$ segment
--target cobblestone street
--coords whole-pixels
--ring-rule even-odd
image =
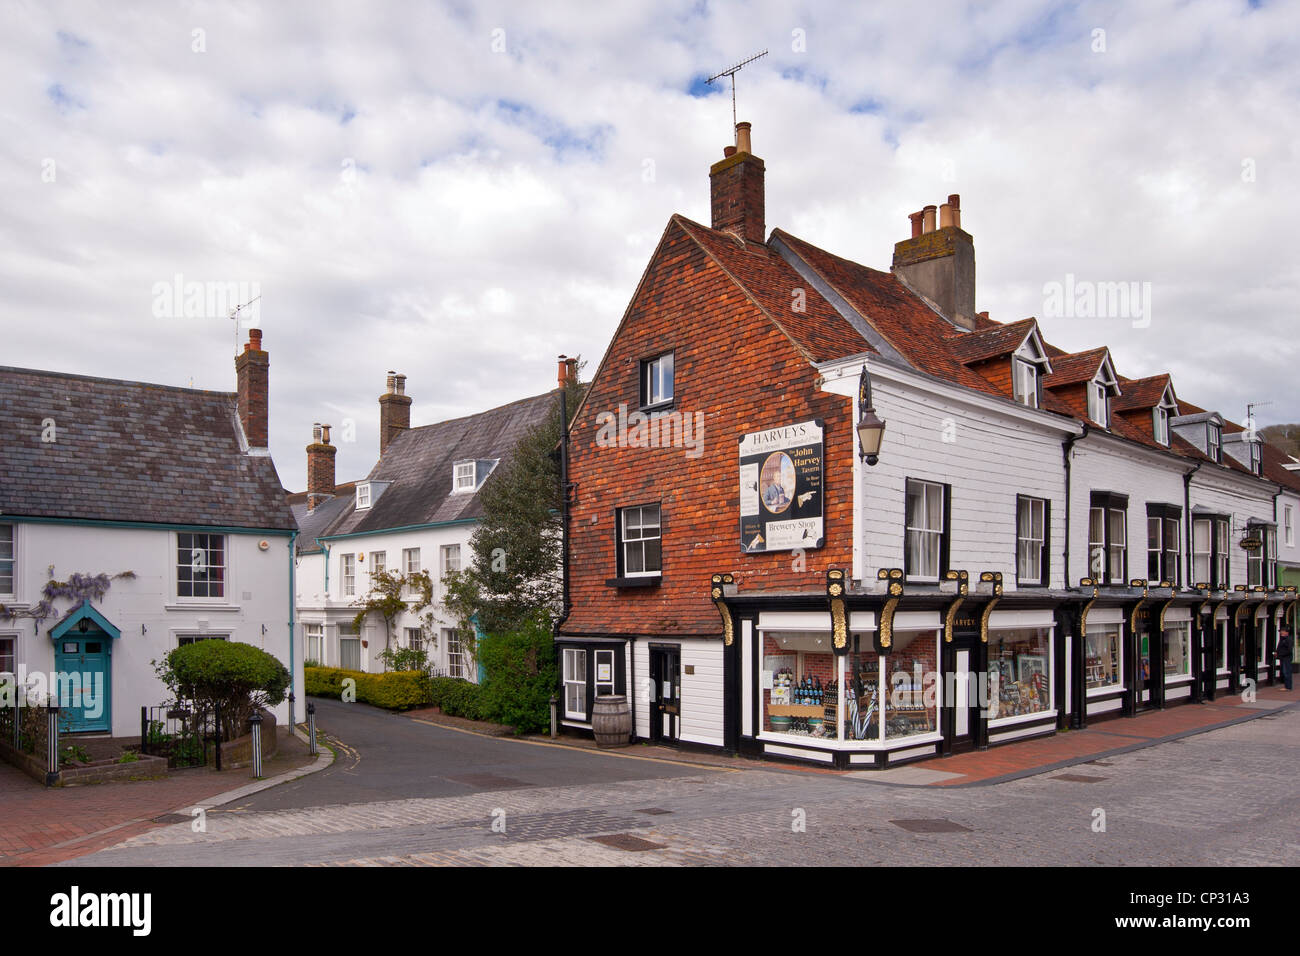
[[[206,833],[195,833],[188,822],[158,829],[70,863],[74,865],[718,865],[741,866],[811,863],[822,865],[1292,865],[1300,856],[1300,811],[1294,798],[1296,768],[1300,759],[1300,712],[1290,709],[1211,732],[1005,783],[944,787],[904,786],[862,775],[842,776],[761,767],[754,769],[673,768],[680,775],[561,786],[489,788],[469,795],[402,799],[291,809],[210,811]]]

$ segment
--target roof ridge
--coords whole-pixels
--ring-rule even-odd
[[[193,394],[208,395],[237,398],[237,392],[179,386],[134,380],[118,379],[76,373],[60,372],[52,370],[5,366],[0,366],[0,374],[15,373],[108,384],[151,388]]]

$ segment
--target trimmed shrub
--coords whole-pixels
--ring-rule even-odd
[[[550,629],[543,621],[533,620],[514,633],[484,638],[479,641],[479,658],[485,670],[482,698],[482,709],[492,720],[512,726],[517,734],[542,731],[550,727],[550,700],[557,683],[557,675],[554,645]]]
[[[491,719],[489,715],[484,709],[482,700],[483,694],[482,688],[478,685],[462,679],[452,679],[453,683],[446,687],[441,697],[440,707],[445,714],[473,720]]]
[[[252,645],[236,641],[202,640],[172,650],[156,668],[160,678],[177,698],[193,701],[201,712],[218,706],[222,709],[222,734],[232,738],[239,735],[252,714],[263,707],[275,706],[285,699],[290,680],[288,669],[274,656]]]
[[[341,699],[344,679],[351,678],[355,681],[356,701],[391,710],[405,710],[428,705],[430,701],[429,680],[425,673],[417,671],[404,671],[375,674],[332,668],[304,668],[305,690],[308,695]]]

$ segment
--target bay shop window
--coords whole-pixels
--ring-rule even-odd
[[[1166,685],[1191,680],[1192,674],[1191,658],[1192,654],[1192,617],[1190,607],[1171,608],[1166,612],[1162,633],[1162,654],[1164,678]]]
[[[1054,710],[1052,625],[995,629],[991,625],[988,634],[988,716],[991,727],[1022,717],[1037,715]]]
[[[1127,676],[1123,659],[1123,611],[1118,608],[1093,609],[1088,618],[1084,638],[1084,668],[1085,688],[1090,697],[1124,689]]]
[[[890,653],[880,655],[874,647],[874,613],[855,613],[848,654],[834,654],[829,630],[795,630],[759,625],[762,653],[759,678],[760,730],[764,738],[787,738],[807,744],[821,742],[838,747],[873,749],[904,739],[912,742],[939,733],[939,709],[942,704],[942,687],[938,675],[940,633],[935,613],[916,612],[915,621],[902,613],[896,616]],[[763,615],[773,622],[783,615]]]

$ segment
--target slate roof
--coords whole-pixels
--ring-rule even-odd
[[[354,494],[351,490],[345,491],[336,487],[336,495],[309,511],[305,500],[291,504],[292,511],[298,523],[300,533],[297,543],[298,552],[302,554],[318,552],[323,550],[315,539],[324,534],[329,527],[355,500]],[[350,490],[356,483],[349,483]]]
[[[558,394],[553,391],[458,419],[412,428],[394,438],[365,480],[391,482],[369,509],[356,510],[354,495],[332,499],[317,510],[342,502],[334,516],[313,538],[383,531],[406,527],[481,518],[483,514],[479,493],[452,493],[454,463],[465,459],[506,461],[518,441],[555,411]]]
[[[296,527],[271,457],[243,453],[234,394],[0,366],[0,444],[5,459],[0,474],[0,514],[10,515],[292,531]],[[54,419],[54,442],[42,442],[43,420]]]

